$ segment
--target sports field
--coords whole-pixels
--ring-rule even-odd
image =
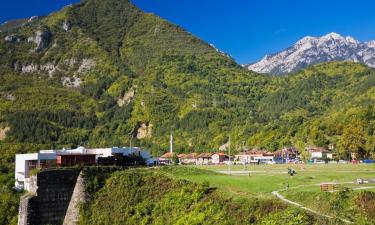
[[[180,174],[177,176],[190,180],[198,182],[208,181],[212,186],[219,187],[229,193],[233,193],[234,197],[238,194],[260,195],[267,197],[272,191],[284,189],[288,184],[290,188],[302,185],[306,185],[309,187],[301,188],[311,191],[315,191],[320,192],[320,187],[315,185],[324,182],[335,182],[340,183],[353,182],[356,178],[375,179],[375,164],[330,164],[308,165],[293,164],[289,165],[281,164],[276,165],[256,165],[246,166],[238,165],[232,165],[230,171],[228,165],[193,166],[196,168],[217,172],[208,174],[196,173]],[[288,167],[293,169],[298,173],[293,176],[287,174]],[[344,186],[351,185],[346,183]]]
[[[256,197],[265,198],[277,198],[272,192],[276,191],[289,200],[295,202],[322,214],[332,216],[340,215],[340,212],[334,209],[330,205],[337,196],[333,193],[321,192],[319,183],[334,182],[339,184],[338,191],[348,188],[350,191],[349,196],[354,196],[355,193],[365,190],[370,191],[375,191],[375,184],[355,184],[354,182],[357,178],[370,179],[375,179],[375,164],[331,164],[305,165],[293,164],[291,165],[254,165],[248,166],[236,165],[232,165],[230,171],[228,165],[192,166],[187,166],[182,170],[177,169],[171,173],[176,177],[189,180],[196,182],[208,182],[212,187],[216,187],[225,194],[235,199]],[[293,169],[298,173],[293,176],[288,174],[288,167]],[[350,218],[345,215],[340,218]]]

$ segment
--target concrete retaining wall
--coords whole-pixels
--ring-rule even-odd
[[[88,201],[88,196],[86,192],[86,182],[85,175],[83,171],[81,171],[77,179],[77,181],[70,201],[67,212],[66,213],[63,225],[74,225],[78,224],[79,220],[80,206]]]
[[[57,169],[55,170],[48,170],[39,172],[37,176],[37,187],[36,196],[25,198],[21,198],[19,220],[18,225],[24,225],[28,224],[33,225],[48,225],[46,224],[62,225],[65,217],[76,182],[79,174],[79,170],[73,169],[67,169],[61,170]]]

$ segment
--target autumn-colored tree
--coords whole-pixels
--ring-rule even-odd
[[[355,153],[359,157],[363,157],[365,152],[364,153],[364,149],[366,141],[366,135],[364,131],[364,127],[362,122],[358,121],[353,121],[344,128],[343,133],[339,142],[338,147],[339,153],[343,156],[347,156],[351,153]]]

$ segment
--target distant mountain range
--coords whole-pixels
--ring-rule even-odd
[[[314,37],[308,36],[303,38],[287,49],[278,53],[266,56],[257,63],[245,65],[246,68],[253,71],[261,73],[267,73],[275,75],[281,75],[300,70],[312,65],[325,62],[338,61],[349,61],[363,63],[370,67],[375,67],[375,41],[364,42],[360,42],[352,37],[348,36],[344,37],[336,33],[330,33],[321,37]]]

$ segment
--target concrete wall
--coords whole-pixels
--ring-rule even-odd
[[[38,188],[35,196],[29,198],[26,207],[24,202],[22,206],[22,198],[21,201],[20,208],[19,223],[34,225],[48,225],[46,224],[62,225],[67,211],[76,182],[77,178],[79,174],[79,170],[73,169],[67,169],[61,170],[57,169],[55,170],[48,170],[39,172],[37,176],[37,184]],[[23,213],[21,214],[21,206]]]
[[[29,224],[28,220],[29,202],[29,198],[30,200],[31,196],[22,196],[20,200],[19,208],[18,221],[18,225],[25,225]]]
[[[65,217],[63,224],[64,225],[74,225],[78,224],[79,220],[80,207],[82,203],[86,203],[89,199],[89,198],[86,192],[86,182],[85,175],[83,171],[81,171],[77,179],[77,181],[70,201]]]

